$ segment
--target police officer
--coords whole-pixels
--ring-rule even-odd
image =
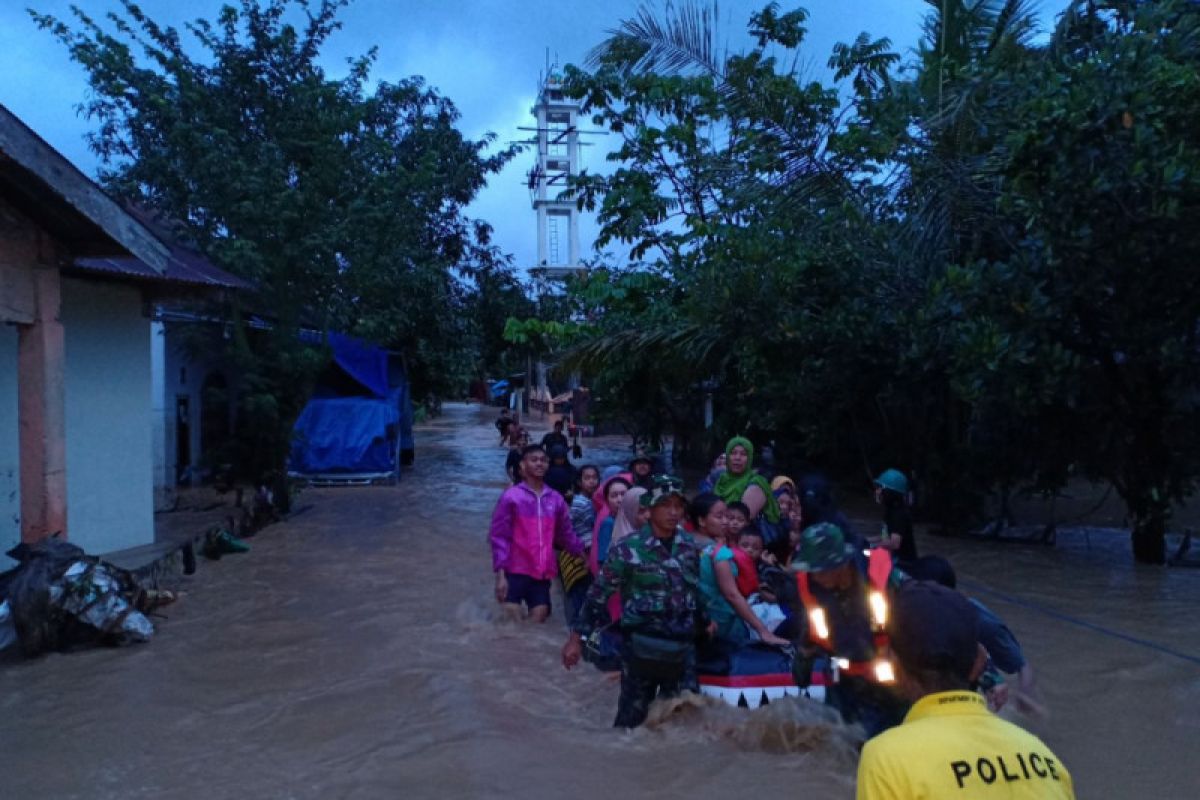
[[[885,550],[874,550],[866,557],[860,546],[848,541],[844,531],[835,523],[823,522],[804,530],[792,564],[807,626],[805,644],[800,647],[794,670],[798,684],[808,686],[814,666],[821,663],[826,673],[826,703],[838,709],[846,723],[859,723],[870,737],[901,721],[907,704],[892,690],[893,675],[885,629],[890,593],[899,585],[901,574],[893,570],[890,554]]]
[[[699,590],[699,550],[692,536],[680,527],[685,507],[681,480],[661,475],[654,476],[651,489],[641,496],[641,504],[650,509],[649,524],[613,546],[574,623],[561,657],[567,670],[578,664],[582,654],[582,642],[607,621],[606,603],[614,592],[620,591],[622,605],[620,628],[623,637],[621,687],[614,727],[633,728],[644,723],[652,700],[698,689],[695,662],[695,641],[708,622]]]
[[[909,581],[895,592],[887,626],[895,664],[896,688],[914,704],[900,725],[865,743],[858,771],[857,800],[893,800],[927,798],[1064,800],[1074,798],[1071,776],[1059,759],[1040,739],[991,713],[982,697],[968,688],[984,662],[978,646],[978,617],[967,599],[954,591],[933,583]]]

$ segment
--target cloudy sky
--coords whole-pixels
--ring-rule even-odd
[[[472,138],[491,130],[503,142],[527,137],[517,127],[533,123],[529,112],[548,51],[562,63],[576,63],[622,19],[636,13],[640,0],[356,0],[340,14],[345,27],[330,41],[322,58],[330,72],[339,72],[347,59],[378,45],[379,55],[375,78],[392,80],[418,74],[454,101],[462,113],[461,128]],[[63,48],[29,19],[26,6],[68,19],[70,0],[0,0],[0,101],[90,175],[97,165],[83,138],[90,125],[74,111],[87,90],[84,72],[68,59]],[[924,0],[799,0],[810,12],[809,35],[803,50],[811,74],[821,74],[833,44],[853,39],[860,31],[891,38],[898,51],[909,53],[917,40],[921,18],[928,6]],[[523,177],[533,157],[526,153],[493,179],[468,212],[495,225],[495,242],[522,267],[532,264],[536,253],[535,223]],[[157,22],[176,26],[198,17],[213,18],[226,0],[141,0],[140,5]],[[745,22],[766,0],[723,0],[719,6],[721,28],[729,50],[743,50]],[[117,0],[73,0],[94,19],[120,6]],[[596,136],[599,145],[584,149],[584,167],[602,168],[606,138]],[[1065,4],[1065,0],[1043,0],[1041,7],[1047,24]],[[584,252],[589,252],[596,227],[585,220],[582,232]]]

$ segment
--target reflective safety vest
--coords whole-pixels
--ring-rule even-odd
[[[808,619],[810,640],[831,655],[835,677],[840,674],[866,677],[880,683],[894,682],[894,670],[889,654],[888,638],[885,630],[888,614],[887,585],[892,568],[891,552],[881,548],[870,550],[867,573],[868,583],[868,604],[876,658],[871,661],[854,661],[841,657],[835,652],[827,614],[810,590],[808,572],[796,572],[796,579],[799,596],[804,606]]]

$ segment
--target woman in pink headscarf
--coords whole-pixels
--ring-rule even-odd
[[[632,475],[626,471],[604,479],[592,496],[593,505],[596,510],[596,517],[593,530],[592,545],[589,554],[589,566],[593,575],[598,574],[600,565],[607,550],[607,544],[611,539],[610,530],[615,527],[615,519],[610,521],[614,514],[609,502],[610,488],[614,482],[622,484],[627,488],[632,485]]]
[[[650,512],[649,507],[642,507],[640,499],[646,492],[644,488],[635,486],[627,490],[621,500],[620,511],[616,520],[609,545],[610,548],[628,536],[641,530],[648,520]]]
[[[598,573],[600,563],[610,547],[629,535],[638,532],[649,517],[649,509],[641,509],[640,498],[647,491],[639,486],[630,488],[625,477],[628,473],[610,478],[610,483],[624,486],[626,490],[621,497],[616,515],[605,521],[611,524],[611,534],[604,536],[610,526],[602,523],[591,548],[590,557],[593,567],[593,574]],[[619,592],[615,592],[608,600],[608,610],[613,623],[619,622],[621,611],[621,600]],[[604,487],[607,493],[609,482]]]

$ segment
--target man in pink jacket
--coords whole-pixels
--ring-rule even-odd
[[[496,598],[511,615],[520,617],[522,602],[527,607],[531,621],[545,622],[551,611],[550,588],[552,579],[557,573],[555,547],[580,557],[585,550],[570,525],[569,509],[562,495],[545,485],[543,480],[548,466],[548,457],[541,445],[530,445],[523,449],[520,472],[522,480],[503,493],[493,513],[489,534],[492,551]]]

